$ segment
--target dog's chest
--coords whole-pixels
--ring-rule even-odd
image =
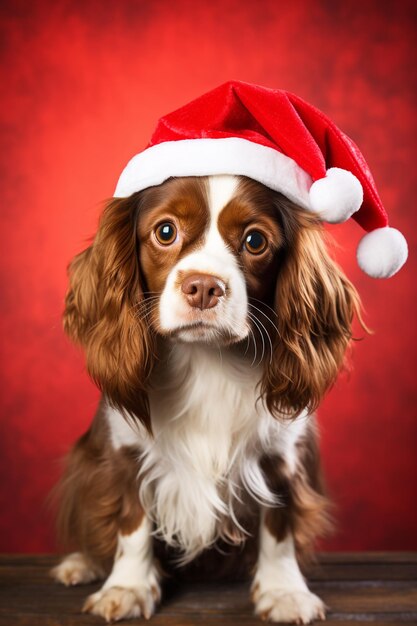
[[[191,558],[230,528],[229,522],[238,518],[239,501],[244,491],[259,502],[271,504],[274,497],[269,490],[259,464],[261,457],[266,454],[279,454],[291,463],[296,441],[301,431],[296,423],[287,428],[270,416],[261,402],[257,402],[257,385],[261,372],[248,361],[235,355],[200,346],[176,345],[155,373],[149,396],[154,437],[150,438],[144,433],[138,444],[142,450],[140,473],[141,478],[140,497],[147,514],[154,519],[158,532],[169,544],[182,548],[187,559]],[[115,442],[115,428],[112,435]]]
[[[181,547],[189,559],[222,534],[221,525],[232,515],[236,492],[242,484],[242,469],[247,458],[254,455],[258,439],[257,430],[260,417],[256,404],[256,389],[259,373],[231,356],[198,346],[177,346],[156,375],[150,395],[151,416],[155,438],[144,447],[141,472],[141,499],[149,515],[154,518],[160,535],[170,544]]]
[[[192,471],[218,477],[228,471],[237,449],[251,444],[256,432],[259,416],[256,404],[256,387],[260,373],[249,364],[229,354],[201,346],[179,345],[172,351],[166,363],[157,373],[150,394],[151,417],[155,438],[152,448],[153,453],[161,452],[161,457],[172,460],[176,468],[180,464],[187,464]]]

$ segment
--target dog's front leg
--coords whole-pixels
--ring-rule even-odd
[[[130,534],[118,534],[118,546],[112,570],[108,578],[101,589],[87,598],[83,610],[104,617],[108,622],[127,618],[143,616],[148,619],[152,616],[161,596],[158,571],[154,561],[151,530],[151,524],[145,515],[138,528]]]
[[[307,624],[317,619],[325,619],[325,607],[322,601],[314,594],[310,592],[300,570],[296,557],[292,531],[288,528],[284,537],[278,538],[274,521],[274,512],[269,510],[263,513],[261,517],[260,542],[256,573],[252,587],[252,597],[255,604],[255,611],[262,619],[274,622],[291,622]]]

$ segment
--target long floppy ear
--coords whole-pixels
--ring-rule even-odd
[[[325,245],[322,227],[317,218],[297,207],[284,205],[283,221],[284,235],[287,242],[277,280],[274,305],[277,316],[274,320],[278,330],[275,338],[271,362],[265,364],[264,374],[261,384],[261,391],[269,410],[277,416],[283,414],[294,417],[306,408],[311,412],[316,409],[327,390],[332,386],[343,364],[346,350],[352,338],[352,322],[355,314],[362,324],[359,297],[354,287],[329,255]]]
[[[104,209],[97,234],[91,246],[74,258],[69,268],[70,287],[66,297],[66,306],[64,314],[64,329],[72,340],[82,345],[85,351],[88,372],[113,406],[126,413],[136,417],[150,430],[149,410],[146,389],[146,383],[152,369],[154,348],[153,339],[142,316],[137,315],[137,305],[144,299],[140,281],[135,218],[138,202],[137,193],[128,198],[111,200]]]

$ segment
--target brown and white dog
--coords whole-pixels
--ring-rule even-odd
[[[93,423],[72,450],[61,486],[60,526],[65,537],[80,550],[66,557],[53,571],[56,580],[68,585],[85,583],[108,576],[100,590],[87,598],[84,610],[111,620],[138,616],[151,617],[160,598],[161,568],[154,549],[158,546],[165,570],[174,562],[179,571],[194,561],[203,568],[218,561],[221,550],[227,572],[254,571],[252,593],[256,614],[272,621],[307,623],[325,616],[324,603],[308,589],[298,564],[311,552],[313,540],[328,527],[327,501],[322,488],[314,411],[342,367],[350,340],[353,315],[359,315],[359,300],[355,289],[327,253],[320,218],[287,200],[284,196],[246,177],[224,176],[171,178],[162,184],[110,202],[105,209],[93,244],[72,261],[65,315],[65,331],[85,349],[89,373],[104,394]]]

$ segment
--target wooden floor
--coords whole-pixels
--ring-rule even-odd
[[[327,554],[320,557],[319,565],[312,568],[309,576],[310,586],[330,607],[326,625],[350,626],[373,623],[395,626],[405,623],[417,624],[417,553],[399,553],[375,554]],[[58,561],[53,556],[17,556],[5,555],[0,558],[0,626],[41,626],[72,625],[83,626],[104,624],[100,618],[81,614],[80,608],[86,595],[97,589],[97,584],[68,589],[53,582],[48,576],[49,568]],[[176,586],[171,583],[165,590],[165,599],[159,611],[152,619],[152,626],[188,626],[202,624],[209,626],[261,624],[253,615],[248,590],[250,584],[196,584]],[[119,622],[123,624],[139,623],[139,619]]]

